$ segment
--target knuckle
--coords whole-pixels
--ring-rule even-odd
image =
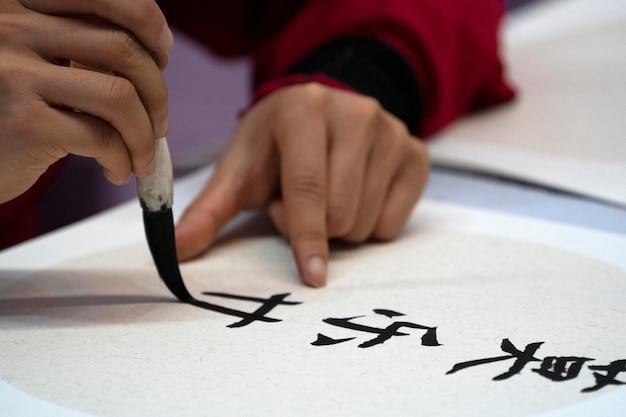
[[[420,190],[426,181],[430,170],[430,157],[427,147],[420,141],[418,139],[412,138],[407,150],[404,154],[406,156],[402,162],[401,170],[404,176],[413,180]]]
[[[277,106],[275,114],[276,119],[280,122],[291,123],[294,119],[299,120],[310,117],[311,115],[319,112],[323,107],[323,94],[318,83],[307,83],[303,84],[287,87],[279,102],[279,106]]]
[[[133,62],[141,51],[141,47],[135,36],[128,32],[121,30],[115,30],[110,32],[112,37],[111,43],[117,56],[127,62]]]
[[[413,151],[411,154],[413,157],[415,162],[421,166],[428,170],[430,163],[430,155],[427,146],[422,142],[418,139],[412,137],[413,146],[411,146]]]
[[[392,116],[388,116],[384,125],[379,130],[378,139],[380,144],[377,148],[378,155],[382,160],[387,161],[387,164],[391,166],[397,165],[406,160],[416,156],[414,151],[415,145],[414,140],[410,135],[404,123]]]
[[[366,230],[360,230],[358,231],[353,231],[341,238],[345,241],[352,244],[363,244],[369,239],[371,232]]]
[[[97,147],[97,151],[98,155],[102,155],[106,153],[110,152],[114,144],[114,140],[115,136],[113,129],[108,123],[102,120],[98,119],[94,130],[95,134],[94,140]]]
[[[358,100],[354,100],[354,103],[347,109],[350,109],[354,116],[366,120],[375,120],[379,117],[383,110],[378,100],[377,100],[372,97],[363,95],[364,96],[357,96],[360,98]]]
[[[297,230],[290,233],[290,239],[297,243],[299,246],[310,245],[316,245],[320,242],[326,242],[328,239],[324,230],[317,231],[313,230]]]
[[[103,87],[103,95],[105,104],[113,108],[120,113],[126,113],[131,109],[137,98],[137,94],[133,84],[128,80],[124,78],[111,76],[112,77],[107,77],[108,83],[107,81]]]
[[[393,115],[386,113],[384,119],[383,130],[382,130],[385,140],[391,144],[402,148],[409,143],[411,139],[408,129],[404,123]]]
[[[378,100],[366,95],[356,94],[337,96],[343,98],[335,102],[335,112],[342,115],[342,119],[348,120],[365,128],[369,129],[376,126],[380,119],[382,112],[382,108]]]
[[[18,39],[25,40],[33,33],[33,29],[36,29],[36,25],[33,19],[24,18],[26,17],[18,13],[8,13],[6,14],[0,14],[0,43],[4,43],[15,44]]]
[[[317,101],[324,96],[324,87],[320,84],[316,82],[304,82],[306,83],[297,84],[289,87],[289,91],[294,95],[301,96],[310,100]]]
[[[388,114],[388,123],[390,129],[396,137],[402,140],[411,140],[411,136],[408,128],[404,122],[399,119],[394,115]]]
[[[348,233],[351,229],[354,223],[354,217],[350,208],[347,204],[331,204],[328,208],[328,223],[329,235],[339,237]]]
[[[286,189],[290,191],[294,199],[304,200],[305,202],[310,203],[318,204],[324,201],[325,197],[325,188],[320,179],[312,175],[298,175],[289,180],[288,178],[286,181]]]

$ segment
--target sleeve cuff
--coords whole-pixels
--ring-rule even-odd
[[[414,133],[418,130],[422,106],[422,100],[415,76],[409,65],[399,53],[380,41],[370,38],[342,38],[324,45],[291,68],[285,76],[269,80],[257,87],[253,99],[253,103],[273,91],[284,86],[308,82],[317,82],[340,89],[359,92],[377,99],[383,108],[403,121],[410,132]]]

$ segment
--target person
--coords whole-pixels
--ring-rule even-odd
[[[179,28],[224,57],[249,55],[254,61],[254,93],[208,183],[184,213],[176,228],[177,252],[182,261],[206,251],[223,225],[243,209],[266,208],[278,230],[289,239],[301,279],[315,288],[326,284],[329,238],[358,243],[371,239],[387,240],[398,236],[427,182],[429,158],[423,139],[468,112],[509,100],[514,94],[506,81],[499,53],[498,30],[504,7],[499,0],[334,0],[204,1],[102,0],[0,0],[0,203],[0,225],[5,235],[27,230],[39,194],[53,176],[54,163],[70,153],[94,158],[102,167],[104,176],[115,185],[127,182],[131,173],[141,178],[154,172],[154,141],[168,132],[167,87],[162,73],[174,40],[169,24]],[[156,62],[148,51],[156,52]]]

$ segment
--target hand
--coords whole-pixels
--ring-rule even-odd
[[[132,170],[137,176],[148,176],[154,169],[154,140],[167,134],[167,88],[161,71],[167,63],[167,51],[174,39],[160,10],[153,0],[0,0],[0,203],[10,200],[28,189],[51,164],[70,153],[94,158],[102,165],[105,176],[116,185],[126,182]],[[146,48],[156,50],[158,54],[157,67]],[[88,17],[95,15],[109,23],[105,24]]]
[[[242,210],[266,207],[277,229],[289,238],[301,278],[306,284],[316,287],[325,285],[328,257],[328,239],[335,238],[357,243],[373,238],[385,240],[395,237],[400,233],[427,180],[429,160],[425,146],[409,134],[401,121],[382,109],[375,99],[312,83],[283,88],[270,94],[252,107],[240,122],[228,147],[218,163],[214,173],[204,189],[183,215],[176,230],[178,256],[182,261],[196,256],[209,246],[222,226]]]

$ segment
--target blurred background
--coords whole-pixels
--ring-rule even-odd
[[[169,90],[170,112],[170,128],[168,139],[176,177],[181,176],[214,160],[226,144],[235,125],[238,114],[248,103],[250,91],[251,69],[247,59],[225,60],[216,56],[182,33],[174,30],[175,44],[170,53],[169,65],[165,72]],[[100,167],[94,160],[69,155],[64,162],[61,174],[44,198],[45,214],[42,220],[44,231],[50,231],[94,214],[123,202],[137,198],[134,178],[125,186],[115,186],[107,182],[102,175]],[[538,0],[505,0],[507,10],[515,12],[519,7]]]

